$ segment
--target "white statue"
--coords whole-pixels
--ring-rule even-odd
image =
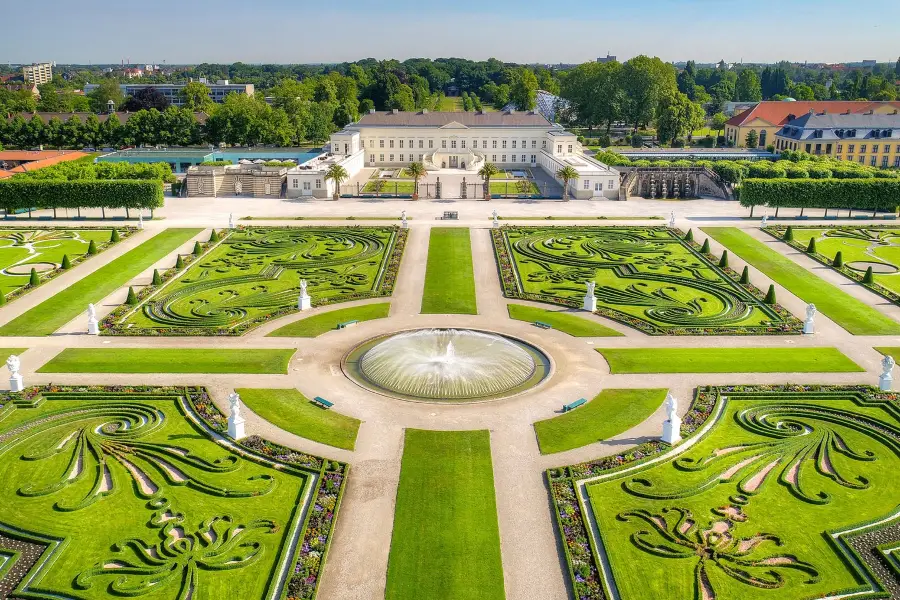
[[[882,361],[883,372],[879,379],[879,389],[882,391],[891,391],[893,381],[892,370],[895,365],[895,361],[893,357],[886,354]]]
[[[767,226],[767,222],[768,218],[767,214],[764,214],[761,220],[761,224],[760,227],[762,228],[766,228]]]
[[[311,298],[308,294],[307,289],[307,283],[305,279],[301,279],[300,284],[300,294],[298,300],[298,310],[303,311],[311,309]]]
[[[662,441],[671,445],[674,445],[681,441],[682,438],[680,433],[681,419],[677,413],[678,405],[677,400],[671,392],[668,392],[665,402],[665,406],[667,415],[667,419],[663,425],[663,430]]]
[[[236,195],[240,195],[242,192],[242,183],[240,179],[239,178],[235,178],[234,183],[234,190]]]
[[[265,195],[271,195],[271,184],[270,182],[266,182],[265,185]]]
[[[498,228],[499,226],[498,213],[496,209],[495,208],[492,212],[492,227],[494,228]]]
[[[234,229],[235,227],[233,213],[229,213],[228,225],[228,229]]]
[[[817,312],[816,306],[812,303],[807,305],[806,312],[806,319],[804,323],[803,330],[803,334],[815,334],[814,319]]]
[[[98,321],[95,308],[93,304],[89,302],[87,311],[88,317],[88,335],[99,335],[99,328]]]
[[[139,230],[143,230],[144,228],[143,220],[142,216],[142,212],[139,212],[139,221],[138,226]]]
[[[594,294],[595,292],[596,283],[593,281],[589,281],[591,282],[587,282],[587,292],[584,298],[583,310],[591,312],[595,312],[597,309],[597,300]]]
[[[240,411],[241,406],[240,397],[236,392],[232,392],[228,397],[230,412],[228,419],[228,435],[232,438],[236,440],[242,439],[245,435],[244,428],[245,419],[241,416]]]
[[[673,209],[670,213],[669,227],[673,229],[675,228],[675,212]]]
[[[408,224],[406,211],[404,210],[402,211],[401,212],[401,224],[402,228],[408,228]]]
[[[20,366],[20,359],[15,354],[8,357],[6,364],[10,374],[10,392],[20,392],[24,390],[23,377],[19,374]]]

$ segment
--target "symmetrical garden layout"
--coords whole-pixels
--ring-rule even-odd
[[[396,227],[310,227],[306,228],[246,228],[231,233],[172,280],[150,294],[141,305],[117,318],[109,332],[127,335],[238,335],[268,320],[297,310],[301,279],[305,280],[314,306],[391,294],[407,233]]]
[[[78,598],[140,597],[178,600],[229,597],[238,589],[242,598],[313,598],[340,501],[347,466],[296,452],[251,435],[238,444],[220,436],[225,421],[202,388],[145,387],[85,388],[31,388],[25,393],[0,397],[0,551],[1,597]]]
[[[693,599],[736,598],[815,598],[856,592],[862,597],[892,597],[893,577],[882,577],[884,565],[897,564],[887,554],[900,545],[900,516],[897,512],[896,474],[900,464],[900,414],[896,395],[865,387],[762,387],[700,388],[681,430],[687,439],[673,450],[660,442],[645,444],[624,454],[549,472],[576,593],[579,599],[623,598]]]
[[[587,282],[596,281],[597,313],[654,335],[769,334],[798,332],[799,322],[782,307],[764,304],[763,294],[749,283],[740,283],[740,276],[725,265],[720,266],[694,242],[685,239],[681,231],[660,227],[505,227],[492,231],[505,293],[509,297],[581,307]]]

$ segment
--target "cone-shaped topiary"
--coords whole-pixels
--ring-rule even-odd
[[[719,261],[718,266],[722,268],[727,267],[728,267],[728,252],[729,251],[725,250],[722,255]]]
[[[214,243],[219,241],[219,235],[214,228],[213,230],[212,228],[211,234],[209,240],[210,243]]]
[[[835,256],[833,261],[833,265],[836,269],[837,268],[843,267],[843,261],[842,252],[838,251]]]
[[[31,268],[30,275],[29,286],[34,287],[38,286],[40,283],[40,278],[34,268]]]
[[[197,241],[192,251],[193,255],[198,256],[202,253],[202,249],[201,244]]]
[[[692,229],[689,229],[684,239],[689,242],[690,242],[694,241],[694,237],[693,234]]]
[[[701,253],[705,254],[709,254],[710,253],[710,249],[709,238],[705,239],[701,248]]]
[[[750,283],[749,272],[749,270],[747,266],[745,266],[742,271],[742,272],[739,283],[741,284],[745,284],[745,285]]]
[[[154,269],[152,277],[152,284],[155,285],[160,285],[162,284],[162,280],[160,275],[157,269]]]
[[[816,252],[816,240],[813,236],[809,241],[806,251],[806,252],[811,254]]]
[[[94,240],[91,240],[88,247],[87,254],[90,255],[96,255],[98,251]]]
[[[128,294],[126,300],[126,304],[131,305],[137,305],[138,301],[137,297],[133,289],[133,287],[129,286]]]
[[[180,269],[184,267],[184,262],[183,257],[179,254],[176,259],[175,268]]]
[[[794,239],[793,231],[792,226],[788,226],[783,236],[783,240],[786,241],[793,241]]]
[[[770,285],[766,294],[764,302],[767,304],[772,305],[776,304],[776,297],[774,285]]]
[[[120,241],[120,236],[117,230],[113,229],[111,233],[110,241],[111,243],[115,243]]]
[[[873,270],[871,266],[869,266],[866,271],[863,277],[862,282],[864,284],[874,284],[874,279]]]
[[[61,264],[61,269],[66,270],[70,268],[71,268],[71,262],[67,254],[64,254]]]

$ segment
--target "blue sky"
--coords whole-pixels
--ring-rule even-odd
[[[649,0],[608,2],[581,0],[563,2],[522,0],[449,0],[265,0],[170,0],[73,3],[69,0],[9,1],[0,11],[6,23],[41,23],[41,27],[4,27],[0,40],[0,62],[56,61],[60,63],[117,62],[130,56],[132,63],[259,62],[295,63],[349,61],[367,57],[393,58],[457,56],[479,60],[491,57],[518,62],[582,62],[611,53],[623,59],[639,54],[657,55],[666,60],[730,61],[773,61],[781,59],[816,62],[854,61],[871,58],[894,61],[900,53],[900,1],[874,0],[864,3],[829,0]]]

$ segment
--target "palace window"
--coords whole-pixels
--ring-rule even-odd
[[[321,189],[321,179],[316,179],[316,189]]]
[[[874,153],[878,153],[879,151],[879,145],[877,144],[873,144],[872,151]]]
[[[369,146],[370,148],[374,148],[374,139],[369,139]]]
[[[806,143],[805,148],[806,153],[811,153],[812,146],[811,144],[807,144]]]
[[[826,147],[826,154],[829,155],[832,153],[832,144],[827,144]]]
[[[497,155],[492,155],[491,161],[495,163],[497,162]]]
[[[395,156],[394,154],[390,154],[389,158],[391,163],[393,163],[395,158]]]
[[[506,156],[506,155],[502,155],[501,162],[505,163],[506,161],[507,163]]]
[[[536,163],[536,155],[531,155],[531,163]]]
[[[442,144],[442,148],[446,149],[447,147],[447,140],[443,139],[445,140],[441,140]]]
[[[389,141],[389,146],[392,150],[394,147],[394,140],[392,139],[390,140]]]
[[[375,155],[370,155],[369,163],[374,163],[375,161]]]
[[[573,145],[571,144],[569,144],[567,148],[567,152],[570,153],[574,152],[573,151]]]
[[[429,149],[432,149],[433,147],[433,141],[435,140],[429,139],[428,144]]]
[[[896,168],[900,168],[900,156],[896,156],[894,160],[894,167]]]
[[[419,149],[422,149],[423,147],[423,140],[420,139],[418,145]]]
[[[853,155],[848,155],[847,157],[847,161],[852,162],[853,162],[854,158]]]
[[[867,149],[867,145],[866,144],[862,144],[860,147],[860,153],[866,153]]]
[[[496,140],[492,140],[492,148],[495,149],[497,148],[497,142]]]
[[[451,148],[454,148],[454,150],[457,146],[457,141],[455,140],[451,140]]]
[[[461,148],[466,148],[466,140],[461,140]]]
[[[502,148],[505,149],[507,148],[507,140],[502,140]]]
[[[303,189],[306,190],[311,190],[311,186],[309,181],[304,181],[303,184]]]
[[[404,148],[404,140],[400,139],[402,140],[399,140],[399,148]]]
[[[865,157],[861,155],[858,158],[858,163],[860,164],[864,164],[865,162]]]
[[[840,154],[843,152],[843,148],[842,144],[838,144],[837,147],[837,153]]]
[[[590,180],[584,180],[584,185],[583,189],[586,190],[590,190]]]
[[[404,162],[404,154],[400,154],[399,156],[399,160],[400,162]]]
[[[380,140],[379,141],[379,148],[384,148],[384,140],[382,139]]]
[[[558,144],[557,149],[557,153],[560,154],[562,153],[562,145],[560,144]]]
[[[299,180],[297,179],[293,179],[292,182],[292,187],[296,189],[297,188],[299,187]]]
[[[482,140],[482,147],[483,149],[487,149],[487,140]]]
[[[526,162],[526,155],[522,154],[524,155],[521,155],[521,162]]]
[[[385,156],[384,154],[380,154],[379,157],[379,162],[384,162],[384,158]]]
[[[536,149],[536,140],[532,140],[532,146],[531,144],[532,149]]]
[[[888,158],[887,156],[883,156],[882,159],[881,167],[883,168],[887,168],[888,166]]]
[[[870,163],[871,166],[875,167],[877,163],[877,159],[875,155],[871,156]]]
[[[421,162],[423,159],[423,154],[419,154],[418,157],[419,162]]]
[[[517,146],[517,144],[516,140],[512,140],[512,147],[514,150]]]
[[[527,148],[527,140],[522,140],[521,148],[523,149]]]
[[[614,181],[615,180],[612,179],[608,180],[608,184],[607,189],[613,189],[614,187]]]
[[[407,146],[411,149],[414,148],[414,140],[409,140],[409,146]]]
[[[547,140],[542,140],[542,149],[546,149],[547,142],[545,141]]]
[[[849,144],[848,147],[848,152],[851,153],[855,152],[855,144]]]
[[[602,183],[600,182],[596,183],[595,182],[594,191],[597,192],[602,192]]]

